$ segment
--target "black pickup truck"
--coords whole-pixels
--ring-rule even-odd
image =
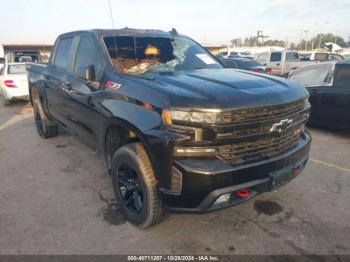
[[[167,32],[154,30],[139,30],[126,28],[115,30],[95,30],[71,32],[59,36],[55,44],[53,53],[47,66],[31,64],[28,68],[31,102],[34,108],[35,122],[39,135],[45,138],[57,136],[60,128],[64,128],[93,148],[99,150],[104,156],[120,209],[130,222],[144,229],[161,221],[165,208],[176,211],[205,212],[235,205],[248,200],[260,193],[274,190],[290,181],[302,171],[308,159],[311,137],[303,128],[309,117],[308,93],[305,88],[288,80],[239,70],[225,69],[219,61],[193,40],[174,31]]]
[[[312,107],[310,113],[310,124],[322,125],[334,128],[349,129],[350,127],[350,60],[342,60],[338,61],[330,61],[301,67],[291,72],[289,78],[294,81],[305,86],[310,93],[310,97],[309,100]]]

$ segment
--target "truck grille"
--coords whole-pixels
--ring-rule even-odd
[[[270,106],[259,107],[251,108],[247,108],[231,111],[223,112],[222,118],[223,123],[240,123],[252,122],[271,119],[285,116],[293,113],[303,109],[305,105],[304,99],[296,101],[285,104]]]
[[[250,141],[245,141],[228,145],[223,145],[218,147],[218,157],[226,162],[236,165],[255,161],[274,156],[287,151],[293,148],[297,145],[301,132],[301,128],[295,128],[290,130],[283,133],[276,133]]]
[[[218,158],[232,165],[241,165],[250,163],[277,156],[291,150],[296,147],[303,132],[303,125],[308,121],[310,107],[304,99],[282,105],[271,106],[255,108],[240,109],[223,113],[224,117],[226,123],[204,129],[202,135],[204,142],[206,142],[206,147],[201,147],[197,142],[186,143],[183,148],[181,144],[180,149],[187,148],[191,149],[188,154],[184,154],[177,149],[175,157],[199,157]],[[210,149],[210,151],[203,150],[203,148]]]

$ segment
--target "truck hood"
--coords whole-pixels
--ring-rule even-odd
[[[167,106],[172,107],[197,108],[227,108],[253,106],[257,106],[272,105],[294,101],[303,98],[308,94],[305,88],[297,84],[285,79],[251,72],[242,70],[224,69],[203,69],[201,70],[189,71],[173,74],[168,74],[148,73],[145,77],[154,81],[143,80],[143,86],[147,86],[168,99]]]

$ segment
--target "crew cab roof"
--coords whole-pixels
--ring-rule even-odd
[[[84,34],[93,34],[98,36],[101,37],[108,35],[122,35],[131,36],[129,35],[135,36],[140,35],[144,36],[165,37],[171,37],[176,34],[177,34],[176,30],[173,29],[172,31],[168,32],[160,30],[148,29],[137,29],[129,28],[125,27],[127,28],[117,29],[98,29],[84,30],[74,31],[66,33],[60,35],[59,38]]]

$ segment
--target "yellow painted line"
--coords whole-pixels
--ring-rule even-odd
[[[311,158],[310,161],[316,163],[324,165],[330,167],[335,168],[339,170],[346,171],[344,172],[349,172],[350,174],[350,169],[348,168],[342,167],[338,165],[326,162],[320,160],[314,159]]]
[[[4,123],[0,125],[0,131],[5,129],[9,127],[26,118],[31,117],[32,117],[32,114],[29,114],[25,112],[26,108],[22,108],[19,112],[16,113],[16,115],[9,119]]]

